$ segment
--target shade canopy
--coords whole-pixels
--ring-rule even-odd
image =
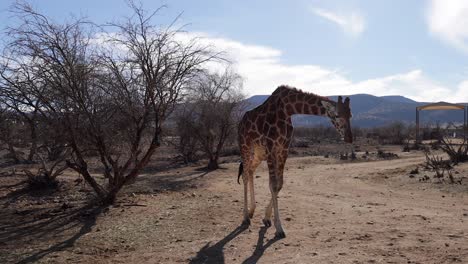
[[[433,103],[417,107],[417,110],[459,110],[464,110],[464,105],[448,103],[446,102],[439,102],[437,103]]]
[[[446,102],[439,102],[437,103],[433,103],[416,107],[416,142],[418,143],[422,141],[420,141],[419,132],[420,129],[419,124],[419,119],[420,111],[423,110],[463,110],[464,112],[464,121],[463,125],[464,135],[463,134],[464,140],[466,140],[468,132],[468,128],[467,124],[468,118],[468,111],[467,113],[468,108],[465,105],[448,103]]]

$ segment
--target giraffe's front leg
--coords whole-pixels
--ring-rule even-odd
[[[279,167],[283,167],[277,165],[277,161],[273,159],[269,161],[269,184],[272,197],[271,201],[274,212],[274,223],[276,230],[276,234],[275,232],[276,237],[281,238],[285,238],[285,233],[282,227],[279,214],[278,203],[278,194],[281,189],[283,184],[282,171],[279,170]],[[267,210],[268,212],[268,207]]]
[[[250,225],[250,221],[248,209],[248,183],[247,176],[244,172],[243,176],[244,194],[244,205],[243,216],[243,220],[242,225]]]
[[[254,190],[253,176],[253,172],[251,173],[249,173],[248,178],[249,186],[251,197],[251,201],[249,213],[249,218],[253,218],[254,213],[256,206]]]
[[[276,234],[275,232],[276,237],[281,238],[285,238],[286,236],[281,223],[279,214],[278,201],[278,193],[281,188],[277,186],[279,185],[274,186],[273,184],[270,184],[271,191],[272,197],[272,204],[274,212],[274,223],[276,230]]]

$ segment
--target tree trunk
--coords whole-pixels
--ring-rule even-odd
[[[21,163],[23,159],[19,157],[19,156],[15,149],[14,148],[13,144],[12,144],[8,142],[7,143],[8,149],[12,159],[13,159],[15,164]]]
[[[121,189],[119,188],[113,188],[113,189],[109,191],[105,197],[101,199],[103,205],[111,205],[115,203],[118,191]]]
[[[35,126],[34,121],[32,121],[30,122],[31,130],[31,135],[30,133],[31,139],[31,146],[29,152],[28,158],[28,162],[33,162],[34,156],[36,154],[37,146],[37,135]]]
[[[210,170],[214,170],[219,169],[218,159],[215,157],[211,157],[209,160],[209,162],[207,168]]]

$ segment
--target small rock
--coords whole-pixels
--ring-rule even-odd
[[[420,216],[423,220],[427,220],[427,217],[423,216],[424,215],[419,215],[419,218]]]
[[[61,207],[62,210],[65,210],[72,207],[72,206],[64,202]]]

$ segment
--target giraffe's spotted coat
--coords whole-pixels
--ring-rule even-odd
[[[244,223],[248,225],[255,209],[255,201],[253,185],[254,171],[263,160],[267,160],[269,171],[269,181],[272,198],[266,210],[264,221],[265,225],[271,225],[271,214],[273,208],[275,215],[274,221],[277,236],[283,237],[284,233],[279,218],[277,196],[283,185],[283,172],[293,131],[291,116],[295,114],[303,114],[323,116],[327,116],[345,141],[351,143],[352,139],[350,122],[351,114],[348,97],[343,104],[341,96],[337,103],[325,97],[301,91],[295,88],[283,85],[278,87],[264,103],[256,108],[245,113],[239,125],[239,143],[243,168],[242,173],[244,185]],[[249,211],[247,197],[250,188],[251,207]]]

